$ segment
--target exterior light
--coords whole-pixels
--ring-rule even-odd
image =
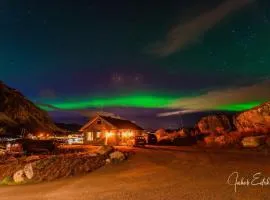
[[[106,134],[107,137],[111,137],[113,134],[114,133],[108,132]]]
[[[128,137],[129,135],[129,133],[127,132],[123,132],[123,137]]]

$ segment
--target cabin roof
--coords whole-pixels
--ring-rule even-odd
[[[127,129],[140,130],[144,130],[136,124],[128,120],[124,119],[115,118],[106,116],[101,116],[101,118],[105,120],[111,124],[119,129]]]
[[[118,129],[124,129],[139,130],[143,130],[143,128],[142,128],[136,124],[128,120],[119,118],[116,118],[108,116],[104,116],[98,115],[98,116],[93,119],[97,119],[95,118],[99,117],[101,118],[113,126]],[[83,130],[88,128],[95,120],[90,120],[86,125],[82,127],[80,131],[84,131]]]

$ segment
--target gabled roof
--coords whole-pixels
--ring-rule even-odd
[[[119,129],[126,129],[139,130],[143,130],[143,129],[134,123],[128,120],[124,119],[115,118],[106,116],[102,116],[100,117],[114,126]]]
[[[97,116],[91,120],[79,130],[82,131],[91,125],[96,119],[100,118],[104,120],[113,126],[118,129],[125,129],[138,130],[142,130],[144,129],[140,127],[134,123],[128,120],[119,118],[116,118],[108,116],[103,116],[99,115]]]

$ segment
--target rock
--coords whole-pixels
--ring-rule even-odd
[[[119,151],[116,151],[110,154],[110,159],[115,162],[116,161],[117,162],[118,161],[122,161],[126,158],[125,157],[124,153],[123,153]]]
[[[110,159],[106,159],[106,164],[110,164],[111,162],[111,160]]]
[[[206,145],[210,146],[214,144],[215,142],[215,137],[213,136],[208,136],[204,138],[204,143],[205,141]]]
[[[242,135],[241,133],[237,132],[231,132],[225,135],[225,141],[226,145],[237,145],[241,143]]]
[[[33,156],[29,156],[24,160],[27,162],[31,162],[35,161],[40,160],[40,157],[36,155],[31,155]]]
[[[232,125],[230,122],[229,118],[225,115],[212,115],[201,118],[201,119],[196,125],[196,126],[202,134],[220,134],[227,133],[232,130]]]
[[[178,135],[181,137],[184,137],[195,136],[195,129],[193,128],[183,128],[178,131]]]
[[[260,133],[265,134],[270,133],[270,101],[247,111],[243,112],[239,114],[234,117],[234,124],[238,131],[241,132],[247,132]]]
[[[165,129],[161,128],[162,129],[158,129],[155,133],[157,140],[158,141],[159,141],[163,138],[168,136],[168,134]]]
[[[114,148],[111,146],[102,146],[98,148],[96,152],[98,154],[103,155],[107,155],[111,153],[112,151],[113,153]]]
[[[15,183],[21,183],[25,181],[24,175],[24,171],[22,170],[18,170],[20,171],[15,172],[13,176],[13,179]]]
[[[220,146],[223,146],[227,144],[226,140],[224,135],[216,137],[215,136],[215,141],[214,142]]]
[[[244,148],[245,147],[252,147],[254,148],[259,146],[265,143],[265,137],[263,136],[255,136],[257,137],[252,136],[251,137],[247,137],[243,138],[241,142]]]
[[[2,149],[0,149],[0,156],[2,156],[6,155],[6,151]]]
[[[28,179],[32,179],[34,175],[33,168],[31,163],[27,164],[26,164],[23,170],[24,172],[24,173]]]

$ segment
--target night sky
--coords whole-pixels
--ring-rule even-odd
[[[182,0],[153,1],[95,0],[60,0],[0,0],[0,79],[9,85],[19,90],[39,106],[47,110],[56,121],[81,123],[96,111],[112,112],[137,122],[145,128],[171,127],[176,128],[180,126],[179,115],[175,115],[174,111],[182,111],[185,126],[191,126],[204,113],[209,111],[234,112],[248,109],[270,99],[270,2],[263,0]]]

